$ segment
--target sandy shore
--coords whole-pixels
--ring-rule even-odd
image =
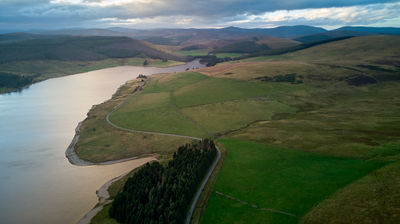
[[[132,171],[129,171],[119,176],[114,178],[107,182],[99,188],[96,192],[96,193],[98,197],[98,204],[92,209],[83,217],[79,220],[78,224],[89,224],[93,217],[104,208],[104,206],[112,202],[113,201],[109,199],[110,197],[108,190],[108,189],[112,184],[113,183],[119,180]],[[137,162],[132,169],[132,170],[138,167],[147,162],[151,161],[156,160],[155,157],[147,157],[145,158],[137,159]]]

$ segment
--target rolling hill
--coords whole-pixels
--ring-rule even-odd
[[[126,148],[135,148],[129,156],[137,156],[144,151],[136,143],[125,139],[138,139],[141,145],[148,145],[146,153],[155,152],[172,153],[168,150],[176,143],[173,137],[155,138],[157,132],[200,137],[214,136],[223,153],[223,157],[218,169],[203,193],[201,203],[197,204],[193,223],[328,223],[331,219],[339,223],[342,216],[357,223],[367,223],[371,220],[376,220],[380,211],[385,211],[384,223],[397,223],[390,220],[398,220],[399,212],[396,208],[400,201],[398,191],[400,166],[399,91],[400,65],[399,56],[400,36],[379,35],[348,38],[324,43],[274,57],[266,56],[249,58],[188,72],[154,75],[148,78],[142,90],[132,97],[128,98],[130,91],[122,98],[118,97],[92,110],[91,114],[108,114],[120,100],[126,102],[109,116],[110,121],[124,128],[155,133],[151,134],[128,132],[128,138],[119,133],[112,133],[110,148],[118,148],[119,140],[127,144]],[[115,151],[105,150],[102,136],[108,135],[113,128],[106,123],[104,116],[92,116],[84,122],[80,143],[80,153],[90,152],[103,157],[114,155]],[[134,89],[137,83],[125,84],[124,89]],[[107,217],[107,207],[101,218]],[[359,208],[368,205],[368,210]]]
[[[26,40],[41,39],[46,39],[57,38],[61,36],[47,35],[41,35],[37,34],[25,33],[19,32],[21,33],[12,33],[0,34],[0,44],[5,44],[22,41]]]
[[[126,37],[104,37],[94,36],[92,37],[62,37],[47,39],[37,39],[7,44],[0,45],[0,63],[12,62],[12,61],[35,60],[80,60],[85,61],[96,60],[100,60],[108,58],[121,58],[134,57],[142,54],[148,57],[153,58],[177,60],[184,60],[186,58],[166,53],[160,50],[156,49],[146,42]]]
[[[354,27],[348,26],[346,27],[342,27],[335,30],[320,33],[299,37],[295,38],[294,40],[305,43],[309,43],[319,41],[328,40],[334,38],[346,37],[355,36],[380,35],[378,34],[393,35],[400,35],[400,28],[384,27]]]
[[[371,27],[353,26],[346,26],[344,27],[339,28],[336,30],[345,31],[364,32],[368,33],[377,34],[396,35],[400,35],[400,28],[390,27]]]
[[[187,61],[191,57],[177,55],[173,54],[144,41],[127,37],[83,36],[48,36],[25,34],[8,34],[0,35],[0,39],[9,42],[0,44],[0,92],[5,92],[14,91],[29,85],[34,82],[54,77],[120,65],[143,65],[146,59],[148,65],[153,64],[164,65],[178,63],[175,61]]]
[[[321,28],[309,26],[280,26],[282,27],[268,28],[260,28],[248,29],[236,27],[229,27],[218,29],[158,29],[142,30],[116,27],[105,29],[69,29],[45,31],[34,31],[38,34],[42,34],[84,36],[127,36],[148,41],[154,44],[177,45],[186,47],[191,45],[207,43],[220,40],[232,40],[239,39],[251,36],[270,36],[282,38],[292,38],[326,32],[326,30]]]

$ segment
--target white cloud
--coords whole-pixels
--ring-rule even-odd
[[[257,15],[251,15],[245,14],[243,15],[244,19],[239,20],[227,21],[227,25],[244,24],[252,24],[253,26],[264,27],[270,27],[274,24],[276,26],[285,24],[286,25],[290,25],[307,24],[327,27],[332,26],[336,27],[342,25],[365,25],[385,20],[398,21],[394,18],[400,18],[400,3],[388,3],[386,4],[376,4],[361,6],[340,7],[294,10],[280,10],[272,12],[267,12]],[[392,22],[391,26],[400,26],[400,23],[394,24]]]

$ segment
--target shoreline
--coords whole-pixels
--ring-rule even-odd
[[[79,140],[81,128],[83,123],[87,118],[87,115],[86,118],[79,122],[75,129],[75,134],[71,142],[65,151],[65,155],[69,162],[74,165],[79,166],[109,165],[114,164],[125,162],[133,160],[147,158],[152,160],[149,161],[157,160],[158,154],[149,154],[116,160],[107,161],[101,162],[92,162],[81,159],[75,152],[75,146]],[[90,224],[91,220],[108,204],[113,201],[108,198],[110,197],[108,189],[113,183],[119,180],[130,173],[132,171],[129,171],[108,181],[99,188],[96,192],[98,199],[98,203],[79,220],[77,224]],[[109,115],[120,107],[128,100],[140,90],[144,86],[146,82],[136,87],[136,88],[133,92],[110,112],[106,115],[105,121],[115,128],[122,129],[109,121]],[[195,139],[199,141],[199,138],[188,136],[183,136],[171,134],[159,133],[151,133],[154,134],[158,134],[175,136]],[[118,88],[111,98],[103,102],[104,103],[113,100],[116,95],[119,91],[126,83],[124,83]],[[88,113],[92,110],[96,108],[97,105],[93,105]],[[129,129],[124,131],[130,131]],[[134,131],[137,132],[142,132],[140,131]]]
[[[111,179],[104,184],[97,190],[96,189],[96,194],[98,198],[98,203],[88,212],[79,220],[77,224],[90,224],[91,220],[101,211],[103,210],[104,206],[108,205],[109,204],[113,201],[109,199],[110,195],[108,191],[109,187],[115,182],[123,178],[131,172],[132,171],[128,171],[128,172],[121,174],[121,175]],[[154,157],[144,157],[147,158],[154,158],[149,161],[158,160]]]
[[[101,68],[97,68],[85,70],[76,71],[68,72],[65,74],[58,76],[43,78],[43,77],[39,79],[35,80],[34,80],[30,83],[24,86],[17,88],[9,88],[8,87],[6,91],[0,91],[0,95],[17,93],[29,88],[31,86],[38,83],[51,79],[74,75],[79,74],[86,73],[94,71],[112,68],[123,66],[143,67],[164,68],[172,67],[186,64],[191,61],[175,61],[180,63],[169,65],[171,66],[154,65],[150,64],[145,66],[139,65],[131,65],[126,63],[116,64],[118,65],[106,66]]]
[[[79,166],[84,166],[105,165],[110,165],[129,161],[148,157],[157,158],[158,154],[147,154],[140,156],[131,157],[117,160],[113,160],[101,162],[96,162],[98,163],[87,161],[82,159],[76,154],[75,150],[75,146],[79,139],[80,135],[79,136],[80,130],[80,129],[84,121],[80,121],[75,129],[75,134],[70,144],[66,150],[65,155],[69,162],[74,165]],[[94,108],[93,106],[92,109]]]

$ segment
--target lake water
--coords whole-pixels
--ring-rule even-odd
[[[97,197],[95,193],[105,182],[149,161],[145,159],[131,161],[112,165],[79,167],[70,164],[65,156],[65,151],[73,137],[77,124],[84,119],[91,106],[109,99],[119,86],[129,80],[136,78],[138,74],[148,75],[158,73],[183,71],[187,68],[198,67],[203,67],[197,60],[184,65],[166,68],[159,68],[124,66],[111,68],[47,80],[33,85],[19,93],[4,94],[0,96],[0,223],[12,224],[17,223],[36,223],[40,224],[53,223],[75,223],[97,203]]]

